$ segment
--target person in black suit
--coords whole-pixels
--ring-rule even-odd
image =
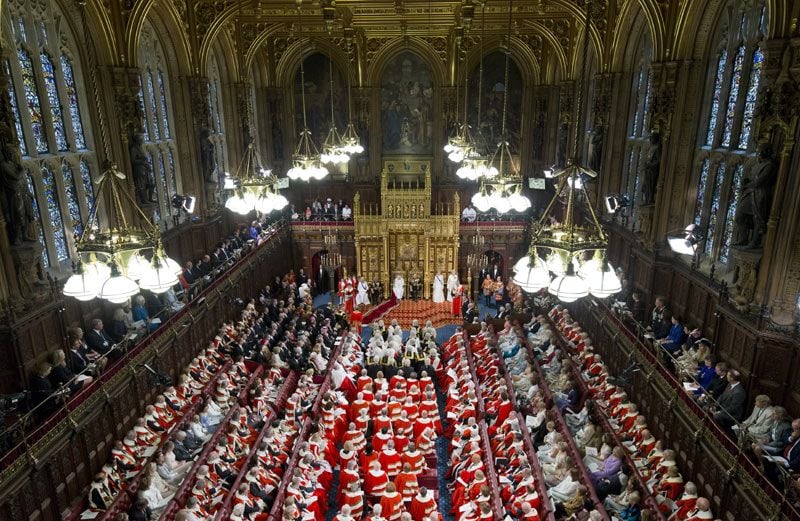
[[[792,422],[792,430],[787,443],[784,447],[782,453],[778,455],[783,457],[787,462],[785,469],[791,472],[796,472],[800,471],[800,419],[794,419]],[[782,481],[783,474],[779,471],[776,463],[769,461],[764,462],[765,473],[768,479],[781,489],[786,485]]]
[[[731,429],[733,425],[744,419],[746,412],[746,404],[747,394],[740,381],[740,374],[737,370],[732,370],[727,373],[727,379],[728,385],[720,396],[717,401],[719,409],[715,413],[714,417],[717,422],[727,430]]]
[[[59,349],[52,352],[49,357],[49,361],[52,367],[49,379],[54,388],[58,388],[69,383],[70,393],[74,393],[86,386],[92,383],[92,379],[89,375],[80,379],[75,379],[75,375],[71,369],[67,366],[65,352]]]
[[[193,284],[197,278],[197,273],[195,269],[192,261],[186,261],[184,268],[182,273],[185,280],[189,285]]]
[[[189,461],[193,459],[192,453],[185,444],[186,437],[186,433],[180,430],[173,441],[173,452],[175,456],[177,461]]]
[[[84,344],[79,338],[72,338],[70,341],[70,353],[69,366],[74,373],[81,373],[87,370],[91,362],[88,357]]]
[[[103,321],[100,319],[94,319],[92,322],[92,327],[87,334],[85,339],[90,352],[94,352],[98,355],[105,355],[111,352],[114,345],[113,341],[104,330]]]
[[[706,389],[706,393],[712,396],[715,400],[719,398],[725,390],[727,386],[727,374],[728,370],[726,362],[717,362],[715,369],[715,374],[712,380]]]
[[[129,521],[150,521],[151,519],[152,513],[151,509],[147,506],[147,501],[143,499],[137,499],[133,505],[129,513],[128,517]]]
[[[49,379],[52,368],[49,363],[41,363],[37,368],[35,373],[31,376],[29,384],[31,395],[31,407],[35,407],[35,416],[40,421],[45,419],[55,412],[57,405],[56,399],[52,396],[54,389],[52,384]]]
[[[499,319],[503,319],[508,318],[511,313],[511,304],[507,303],[501,307],[498,311],[495,318]]]
[[[472,324],[479,315],[479,312],[475,306],[474,302],[469,302],[466,310],[463,314],[464,320],[464,324]]]

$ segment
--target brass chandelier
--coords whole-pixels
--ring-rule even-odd
[[[499,213],[505,213],[511,210],[522,212],[530,208],[531,204],[529,199],[522,194],[522,176],[518,167],[512,156],[508,139],[507,119],[509,84],[510,54],[513,0],[508,1],[508,31],[505,48],[504,88],[501,133],[501,138],[493,155],[481,177],[481,184],[479,190],[471,199],[477,210],[481,212],[487,212],[493,208]]]
[[[595,178],[597,173],[581,165],[577,159],[578,149],[578,126],[583,118],[582,113],[581,86],[578,82],[577,106],[571,155],[563,169],[552,174],[557,180],[556,192],[540,219],[531,227],[532,238],[528,254],[515,264],[513,281],[527,292],[537,292],[547,287],[549,293],[565,302],[571,302],[591,294],[602,299],[622,290],[619,279],[607,260],[607,236],[597,217],[584,183],[586,178]],[[583,40],[582,81],[586,78],[591,19],[591,3],[587,2]],[[558,222],[551,213],[557,201],[565,201],[563,222]],[[581,201],[585,202],[585,210],[582,215],[577,211]],[[549,252],[545,260],[540,256],[543,252]]]
[[[103,172],[96,181],[97,191],[94,204],[75,244],[77,257],[73,262],[73,275],[68,278],[62,290],[64,296],[84,301],[100,298],[115,303],[122,303],[143,290],[159,293],[166,292],[179,281],[177,276],[181,271],[180,265],[165,254],[158,225],[153,224],[126,188],[126,176],[111,160],[104,163]],[[93,53],[89,52],[88,66],[98,118],[98,126],[106,159],[111,156],[106,130],[103,105],[100,101],[96,67]],[[94,49],[86,20],[86,6],[82,3],[81,16],[86,48]],[[104,213],[107,223],[100,223],[99,210],[107,200],[110,204]],[[136,222],[129,221],[128,216],[131,208]]]
[[[249,143],[234,175],[226,174],[224,189],[232,191],[225,203],[225,207],[234,212],[242,215],[246,215],[253,211],[265,214],[275,211],[279,211],[288,205],[288,200],[279,193],[280,180],[269,170],[262,167],[260,156],[252,143]]]

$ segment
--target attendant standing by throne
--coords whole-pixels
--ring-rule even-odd
[[[465,290],[463,285],[459,283],[453,291],[452,298],[452,312],[455,317],[460,317],[462,313],[462,300]]]
[[[413,273],[410,282],[410,298],[415,301],[419,300],[421,298],[423,285],[418,273]]]

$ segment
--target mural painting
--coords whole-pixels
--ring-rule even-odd
[[[416,54],[406,51],[393,58],[384,70],[381,85],[381,110],[383,137],[383,152],[389,154],[432,154],[433,113],[433,84],[431,67]]]

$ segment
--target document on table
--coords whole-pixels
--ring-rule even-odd
[[[80,519],[85,520],[89,520],[97,518],[100,514],[102,512],[91,510],[87,510],[81,513]]]
[[[775,456],[767,455],[763,457],[767,460],[777,464],[780,464],[785,467],[789,467],[789,463],[786,459],[781,456]]]
[[[585,451],[586,455],[589,456],[596,457],[598,454],[598,450],[594,447],[586,446]]]
[[[683,386],[686,392],[692,392],[696,391],[701,388],[700,387],[697,383],[691,382],[684,382]]]

